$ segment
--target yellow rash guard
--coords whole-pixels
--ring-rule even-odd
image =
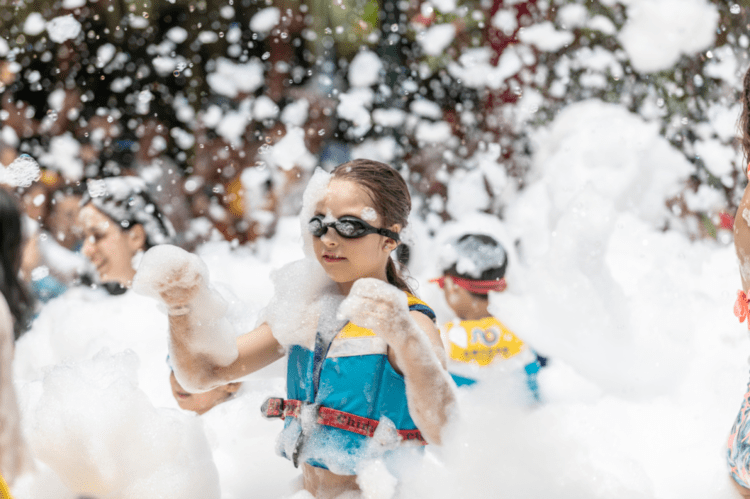
[[[481,366],[487,366],[496,359],[508,359],[527,349],[524,343],[497,319],[493,317],[487,317],[477,320],[470,320],[462,321],[457,325],[451,322],[447,323],[444,328],[444,333],[450,359],[455,362],[471,363],[475,362]]]

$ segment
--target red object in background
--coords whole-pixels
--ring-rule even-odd
[[[734,220],[728,213],[722,212],[719,215],[719,226],[724,229],[733,230]]]
[[[425,27],[429,27],[434,21],[435,17],[434,13],[428,17],[424,15],[420,13],[416,15],[411,19],[411,23],[420,24]]]
[[[489,21],[501,8],[516,9],[516,16],[519,26],[511,35],[507,35],[493,26],[491,22],[486,23],[485,39],[489,41],[491,47],[494,53],[491,63],[496,65],[501,55],[508,45],[514,44],[518,43],[517,35],[521,25],[522,18],[527,17],[532,17],[532,13],[530,9],[536,6],[537,0],[527,0],[506,6],[504,0],[494,0],[488,19]],[[492,109],[502,106],[505,103],[514,103],[521,97],[510,90],[508,86],[504,90],[500,91],[488,92],[487,108]]]

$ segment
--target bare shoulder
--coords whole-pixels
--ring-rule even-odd
[[[416,323],[426,334],[433,346],[439,346],[443,349],[443,346],[439,330],[435,322],[422,312],[416,311],[410,311],[410,315]]]
[[[410,315],[420,327],[422,329],[429,334],[429,333],[433,331],[437,332],[438,329],[434,321],[425,314],[419,311],[411,310]]]

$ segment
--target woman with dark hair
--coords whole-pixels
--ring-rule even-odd
[[[138,373],[145,378],[156,376],[165,379],[164,385],[142,384],[157,404],[171,400],[171,391],[167,382],[169,372],[164,363],[166,352],[163,340],[159,341],[157,331],[165,326],[162,316],[153,302],[128,291],[130,287],[140,255],[148,248],[171,240],[173,229],[146,192],[146,183],[138,177],[113,177],[100,180],[89,181],[79,216],[84,238],[81,253],[91,261],[96,273],[92,286],[81,285],[72,287],[59,297],[44,305],[29,331],[17,344],[16,376],[21,380],[38,379],[47,367],[68,360],[81,360],[90,358],[105,348],[115,352],[131,349],[137,353],[142,363]],[[107,321],[92,321],[90,317],[106,317]]]
[[[16,201],[10,193],[0,189],[0,290],[9,307],[14,319],[14,330],[16,339],[20,336],[21,332],[27,328],[32,308],[32,300],[19,275],[21,260],[23,235],[22,230],[21,214]]]
[[[11,486],[15,479],[32,468],[32,460],[21,433],[20,421],[12,379],[12,364],[14,348],[14,340],[25,327],[30,305],[29,296],[18,277],[22,239],[21,216],[15,200],[11,194],[0,188],[0,292],[0,370],[0,473]]]
[[[390,256],[399,244],[411,205],[408,189],[399,172],[381,162],[356,160],[338,166],[329,174],[318,169],[305,191],[301,216],[306,257],[276,272],[276,292],[258,328],[235,339],[227,331],[223,309],[208,286],[205,268],[199,258],[174,248],[157,247],[146,254],[135,281],[135,289],[164,301],[169,311],[171,359],[178,382],[189,391],[202,392],[243,377],[287,355],[287,397],[269,399],[263,407],[264,415],[286,420],[278,442],[278,452],[302,468],[304,488],[318,498],[334,497],[349,490],[358,490],[357,476],[372,459],[407,455],[427,443],[438,444],[455,402],[454,385],[445,369],[446,357],[431,308],[415,297]]]
[[[84,237],[82,251],[96,269],[99,281],[112,293],[124,292],[131,285],[135,272],[135,257],[155,245],[172,242],[175,234],[170,222],[159,210],[148,194],[145,182],[138,177],[112,177],[101,180],[91,181],[81,203],[82,207],[79,217],[81,221]]]
[[[729,436],[727,459],[734,485],[743,497],[750,498],[750,384],[748,390]],[[750,318],[748,318],[748,307],[750,291],[750,184],[748,184],[738,208],[734,223],[734,240],[736,252],[739,262],[739,266],[742,288],[737,294],[734,311],[741,322],[748,319],[748,325],[750,329]],[[741,135],[740,139],[746,162],[750,160],[750,68],[743,79],[742,110],[740,121]],[[750,180],[750,164],[746,173]]]

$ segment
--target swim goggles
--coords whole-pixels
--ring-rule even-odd
[[[399,234],[393,231],[382,228],[376,228],[370,225],[366,222],[354,216],[346,215],[336,220],[326,223],[322,215],[317,215],[308,222],[308,229],[311,234],[316,237],[321,237],[327,232],[329,228],[333,227],[338,234],[343,238],[352,239],[360,238],[371,233],[376,233],[392,239],[396,241],[400,241]]]

